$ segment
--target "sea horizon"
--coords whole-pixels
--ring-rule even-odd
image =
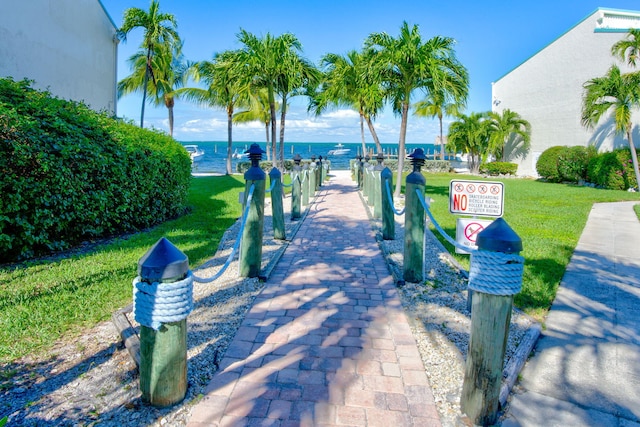
[[[350,160],[361,154],[362,150],[362,143],[334,142],[284,142],[285,159],[290,159],[298,153],[303,159],[309,159],[314,155],[316,159],[320,156],[331,161],[331,168],[338,170],[348,170],[350,166]],[[205,152],[201,159],[194,163],[194,170],[203,173],[226,173],[227,141],[204,141],[178,141],[183,145],[196,145]],[[419,143],[407,143],[407,154],[418,148],[422,148],[427,155],[439,152],[440,147],[433,144]],[[233,141],[232,146],[232,153],[242,153],[249,148],[251,144],[257,143],[264,151],[266,147],[266,142],[248,141]],[[382,143],[383,153],[397,156],[398,143]],[[365,145],[366,153],[373,156],[377,155],[375,144],[368,141]],[[350,150],[345,155],[333,155],[329,152],[335,149],[338,144],[342,144],[342,148]],[[237,163],[247,159],[232,158],[232,172],[236,172]],[[263,156],[263,160],[267,160],[266,152]]]

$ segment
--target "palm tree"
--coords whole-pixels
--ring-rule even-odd
[[[443,116],[457,116],[463,106],[456,102],[452,102],[447,98],[450,98],[444,90],[440,90],[440,91],[429,93],[425,99],[415,104],[414,115],[421,117],[427,117],[432,118],[437,117],[439,122],[440,144],[440,157],[443,161],[445,157],[445,145],[443,134]]]
[[[300,81],[297,77],[287,78],[283,76],[299,76],[302,72],[300,68],[288,69],[286,67],[298,65],[293,57],[299,53],[302,48],[300,42],[293,34],[286,33],[274,38],[269,32],[264,37],[260,38],[242,29],[237,37],[244,46],[238,53],[237,62],[244,67],[245,85],[252,87],[263,88],[267,91],[270,113],[271,137],[271,146],[274,162],[277,158],[276,143],[276,94],[289,93],[289,89],[297,86]],[[281,99],[282,118],[286,115],[286,99]],[[283,154],[283,146],[280,150]]]
[[[489,117],[490,121],[489,126],[491,147],[490,148],[496,159],[500,159],[504,162],[506,159],[505,147],[510,138],[515,138],[518,142],[522,142],[524,150],[529,149],[530,141],[531,127],[529,122],[525,120],[517,113],[508,109],[504,109],[501,114],[496,112],[490,112]]]
[[[377,153],[382,153],[381,145],[372,122],[383,105],[384,95],[381,82],[376,82],[374,73],[368,73],[368,60],[365,54],[352,50],[344,56],[337,54],[326,54],[321,60],[322,66],[325,70],[324,81],[312,99],[310,108],[317,116],[331,106],[339,106],[343,105],[351,108],[358,112],[360,119],[360,124],[362,152],[366,152],[364,129],[364,123],[366,122],[376,145]]]
[[[140,51],[130,57],[128,61],[132,65],[133,73],[119,82],[117,86],[118,98],[130,93],[142,90],[146,80],[147,82],[147,91],[153,95],[152,101],[156,105],[164,104],[168,111],[169,127],[169,134],[173,137],[174,119],[173,112],[177,95],[176,90],[185,85],[188,66],[181,52],[182,44],[174,46],[160,45],[154,46],[154,53],[152,57],[152,63],[155,79],[155,86],[146,79],[147,71],[147,59],[145,51]]]
[[[489,113],[472,113],[468,116],[463,114],[458,115],[458,119],[450,124],[448,137],[447,148],[450,152],[462,152],[468,154],[469,169],[471,173],[478,173],[482,158],[487,156],[489,147],[489,134],[488,125],[490,122],[486,119]]]
[[[179,44],[179,36],[177,32],[177,24],[174,15],[160,12],[159,7],[159,0],[151,0],[150,8],[148,12],[138,8],[130,8],[125,10],[122,27],[118,30],[118,34],[121,40],[126,42],[126,38],[129,32],[136,28],[141,28],[144,30],[142,46],[146,51],[146,71],[144,75],[144,81],[142,85],[143,93],[143,97],[141,111],[140,127],[143,127],[147,88],[147,82],[150,76],[155,87],[156,85],[156,79],[153,66],[152,57],[157,45],[164,44],[170,46]]]
[[[188,99],[208,106],[224,108],[227,114],[228,139],[226,165],[226,174],[232,174],[232,130],[234,109],[238,103],[247,102],[241,98],[247,96],[247,90],[244,85],[244,78],[237,59],[239,51],[227,51],[215,54],[212,61],[202,61],[194,65],[191,70],[195,82],[203,81],[207,88],[183,88],[178,91],[179,95],[183,95]]]
[[[624,61],[626,57],[629,66],[635,67],[637,61],[640,57],[640,29],[630,29],[626,39],[620,40],[613,45],[611,51],[614,56]]]
[[[582,124],[588,128],[593,128],[605,113],[611,111],[615,122],[616,133],[626,135],[631,153],[637,185],[640,185],[640,175],[636,150],[632,137],[632,124],[631,119],[632,111],[640,106],[640,73],[634,73],[622,74],[618,66],[613,65],[604,77],[594,78],[584,83],[585,93],[583,97],[582,118]]]
[[[247,102],[238,106],[245,109],[237,112],[233,116],[233,123],[246,123],[256,121],[261,122],[265,127],[266,140],[267,148],[270,144],[269,127],[271,120],[268,96],[266,89],[253,89],[249,94]],[[267,160],[271,160],[271,150],[267,150]],[[276,102],[276,109],[279,109],[279,103]]]
[[[279,153],[279,161],[284,162],[284,142],[285,124],[288,101],[290,97],[308,94],[317,84],[320,79],[320,72],[315,66],[300,55],[297,50],[289,49],[286,50],[281,63],[282,67],[275,86],[276,92],[279,96],[281,101],[281,107]]]
[[[401,177],[403,168],[408,115],[412,94],[417,88],[428,94],[445,88],[457,100],[465,101],[468,93],[468,74],[466,69],[456,58],[454,47],[455,41],[448,37],[436,36],[424,42],[416,24],[411,29],[407,23],[403,21],[398,38],[394,38],[385,33],[372,33],[365,42],[365,47],[377,52],[372,58],[371,66],[374,72],[379,72],[388,90],[388,96],[392,103],[394,112],[401,115],[401,124],[399,141],[398,174],[394,195],[399,196],[401,188]]]

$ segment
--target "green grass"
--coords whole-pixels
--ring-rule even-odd
[[[521,254],[525,259],[522,292],[515,297],[514,304],[539,320],[545,315],[555,296],[557,288],[586,222],[593,203],[631,200],[640,201],[640,194],[621,191],[606,190],[562,184],[556,184],[524,179],[490,179],[504,183],[504,219],[522,240],[523,250]],[[432,213],[441,226],[451,237],[455,238],[457,216],[449,213],[449,184],[452,179],[462,179],[479,180],[478,177],[444,174],[427,174],[426,194],[435,200],[431,205]],[[437,234],[440,239],[454,256],[468,269],[469,255],[454,254],[454,248]]]
[[[24,265],[0,268],[0,362],[7,362],[28,354],[46,351],[51,344],[63,336],[72,336],[84,328],[109,318],[113,312],[131,302],[132,294],[132,281],[137,274],[137,264],[142,255],[161,237],[166,237],[189,257],[190,267],[198,266],[215,253],[222,235],[241,214],[241,206],[238,202],[238,193],[244,189],[244,178],[237,176],[223,176],[192,179],[189,202],[192,209],[189,214],[148,230],[102,245],[85,254],[77,254],[57,260],[31,262]]]

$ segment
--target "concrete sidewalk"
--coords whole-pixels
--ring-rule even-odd
[[[513,396],[503,426],[537,427],[542,426],[640,426],[640,225],[632,207],[635,202],[595,204],[562,281],[534,355],[527,363],[521,374],[520,391]]]
[[[295,237],[273,271],[260,295],[256,299],[229,347],[204,397],[193,410],[189,426],[241,426],[250,425],[273,426],[441,426],[439,417],[420,355],[391,276],[375,239],[367,214],[354,184],[347,173],[338,172],[322,187]]]

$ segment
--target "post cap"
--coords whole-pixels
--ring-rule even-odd
[[[272,178],[279,178],[281,177],[281,173],[277,167],[273,167],[269,173],[269,176]]]
[[[477,242],[478,249],[505,253],[517,253],[523,250],[522,240],[508,224],[504,219],[500,217],[493,221],[493,222],[477,235]]]
[[[254,143],[249,147],[250,148],[244,152],[250,154],[250,158],[253,155],[260,155],[260,159],[262,155],[262,154],[267,152],[263,150],[262,150],[258,143]]]
[[[412,153],[408,155],[408,157],[413,159],[414,160],[426,160],[426,157],[422,148],[416,148]]]
[[[187,273],[189,269],[188,261],[188,257],[175,246],[167,239],[162,237],[141,257],[138,263],[138,273],[142,280],[151,282],[156,281],[181,280]]]

